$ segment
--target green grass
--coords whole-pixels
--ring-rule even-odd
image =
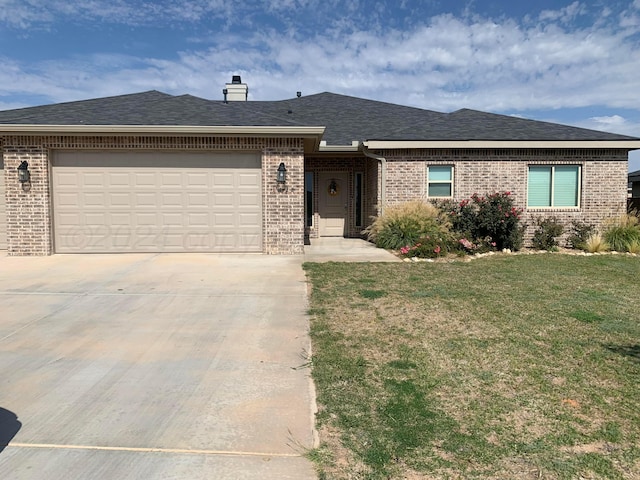
[[[313,349],[313,376],[317,387],[319,410],[317,417],[322,446],[311,453],[322,479],[479,478],[509,479],[640,478],[640,258],[613,256],[584,256],[544,255],[491,257],[470,262],[391,264],[304,264],[312,288],[310,312]]]

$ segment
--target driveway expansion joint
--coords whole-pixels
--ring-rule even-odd
[[[299,458],[303,455],[294,453],[289,454],[285,453],[250,452],[244,451],[211,450],[205,449],[180,449],[164,448],[142,447],[112,447],[108,446],[76,445],[44,444],[11,442],[7,445],[0,445],[0,447],[15,448],[46,449],[71,450],[92,450],[122,452],[149,453],[180,454],[221,456],[242,457],[265,457],[288,458]]]

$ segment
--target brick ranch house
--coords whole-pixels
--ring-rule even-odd
[[[551,214],[567,222],[574,219],[594,224],[626,210],[628,151],[640,148],[640,139],[578,128],[463,109],[448,114],[324,92],[280,101],[247,101],[248,87],[237,76],[223,89],[225,100],[213,101],[186,95],[174,96],[155,91],[0,112],[0,137],[2,150],[0,184],[0,247],[12,255],[49,255],[55,253],[168,252],[260,252],[270,254],[301,254],[305,243],[324,236],[356,237],[385,206],[413,199],[451,198],[458,201],[477,193],[509,190],[525,213],[525,221],[531,224],[534,217]]]

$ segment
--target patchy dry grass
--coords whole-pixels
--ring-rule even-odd
[[[311,304],[314,378],[318,389],[318,422],[322,446],[309,455],[316,460],[322,479],[452,478],[515,479],[640,478],[640,259],[620,256],[581,257],[551,254],[527,256],[498,256],[469,262],[401,264],[305,264],[312,287]]]

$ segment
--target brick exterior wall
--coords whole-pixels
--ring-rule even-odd
[[[599,226],[608,218],[626,212],[627,168],[628,154],[626,150],[551,150],[547,149],[517,150],[487,150],[394,150],[377,152],[387,158],[387,204],[395,204],[414,199],[427,199],[427,166],[432,165],[450,165],[454,167],[453,199],[459,201],[468,198],[474,193],[483,194],[509,190],[514,196],[517,206],[524,209],[523,221],[529,225],[525,237],[530,239],[535,229],[534,222],[536,218],[555,216],[568,227],[573,220]],[[528,165],[564,164],[581,166],[580,208],[526,208]]]
[[[362,156],[304,156],[303,139],[217,137],[91,136],[7,136],[2,139],[7,206],[7,241],[9,255],[48,255],[54,252],[52,237],[51,172],[51,150],[130,150],[221,151],[236,152],[259,151],[262,157],[263,251],[268,254],[303,254],[305,227],[304,196],[304,172],[314,172],[314,206],[318,205],[318,172],[339,171],[348,173],[348,202],[346,236],[357,237],[379,211],[381,198],[382,166],[378,160]],[[459,201],[476,193],[483,194],[498,191],[511,191],[518,206],[525,209],[524,222],[528,224],[527,237],[532,236],[534,219],[541,216],[555,216],[568,226],[573,219],[599,226],[605,219],[626,212],[628,154],[626,150],[589,150],[583,149],[545,150],[408,150],[375,151],[386,159],[386,205],[427,198],[426,172],[429,165],[450,165],[454,167],[454,200]],[[581,195],[579,208],[545,209],[526,209],[528,165],[568,164],[581,166]],[[357,172],[363,173],[363,226],[355,225],[354,180]],[[24,191],[17,180],[17,167],[25,159],[32,174],[30,189]],[[277,191],[275,177],[279,162],[284,162],[287,169],[287,190],[282,192]],[[312,226],[309,233],[313,239],[318,233]],[[317,208],[314,214],[314,225],[318,225]]]
[[[304,151],[302,139],[217,137],[96,136],[15,136],[2,137],[3,154],[5,169],[7,208],[7,239],[9,255],[48,255],[54,252],[52,237],[51,176],[51,151],[58,149],[65,150],[130,150],[221,151],[236,152],[261,151],[262,161],[263,248],[266,254],[299,254],[303,252],[304,221],[303,192]],[[31,189],[23,191],[17,179],[17,167],[24,160],[28,161],[31,174]],[[288,171],[286,192],[278,192],[276,188],[276,171],[280,162],[285,162]]]

